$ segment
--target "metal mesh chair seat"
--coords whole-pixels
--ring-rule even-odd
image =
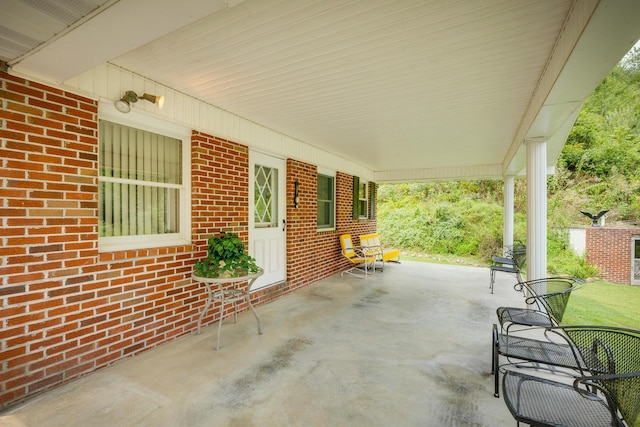
[[[499,333],[494,323],[493,332],[494,347],[492,353],[492,372],[495,376],[494,391],[494,396],[499,397],[499,377],[500,373],[499,356],[502,355],[508,359],[509,363],[521,367],[527,365],[531,365],[537,368],[557,372],[559,368],[566,368],[561,372],[577,377],[587,371],[602,373],[608,372],[608,368],[599,359],[597,354],[590,349],[580,349],[574,348],[563,334],[563,328],[548,329],[545,333],[545,339],[537,339],[510,334]]]
[[[597,427],[610,426],[612,417],[609,409],[605,402],[596,395],[585,390],[578,392],[570,385],[533,376],[517,371],[507,371],[503,377],[503,390],[505,403],[516,420],[529,424],[537,426]]]
[[[575,350],[577,363],[584,364],[586,373],[578,377],[570,384],[547,377],[534,376],[525,369],[509,370],[504,374],[502,384],[505,403],[516,420],[534,426],[550,426],[593,427],[607,426],[622,427],[633,426],[640,412],[640,331],[628,329],[603,326],[567,326],[561,328],[571,348]]]
[[[584,363],[576,360],[576,355],[570,345],[541,340],[520,337],[512,335],[503,334],[499,334],[499,346],[501,353],[507,357],[552,365],[558,367],[564,367],[574,369],[585,369]]]
[[[554,326],[554,323],[550,317],[546,313],[531,309],[511,307],[499,307],[497,310],[497,314],[500,325],[509,324],[515,324],[520,325],[545,327]]]

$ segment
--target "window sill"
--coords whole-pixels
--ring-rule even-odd
[[[115,252],[129,250],[148,249],[152,248],[178,246],[190,245],[192,243],[190,239],[186,239],[179,235],[168,235],[130,236],[99,238],[98,243],[98,252],[101,253]]]

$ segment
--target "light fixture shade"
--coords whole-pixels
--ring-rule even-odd
[[[157,105],[160,109],[163,107],[164,103],[164,96],[157,96],[145,93],[139,97],[152,103]]]
[[[127,113],[131,111],[131,104],[136,102],[140,99],[146,100],[155,104],[160,108],[162,108],[164,104],[164,96],[157,96],[145,93],[139,97],[135,92],[131,91],[126,91],[122,98],[114,102],[115,108],[119,111],[123,113]]]
[[[126,91],[120,100],[116,100],[114,104],[117,110],[123,113],[127,113],[131,111],[131,104],[138,101],[138,97],[136,93],[132,91]]]
[[[128,101],[124,100],[125,99],[121,99],[114,102],[115,107],[119,112],[123,113],[127,113],[131,111],[131,107]]]

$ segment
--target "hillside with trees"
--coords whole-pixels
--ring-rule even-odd
[[[607,208],[606,224],[640,225],[640,49],[636,48],[608,75],[585,102],[556,165],[556,173],[548,178],[548,267],[551,272],[588,277],[597,273],[596,269],[574,254],[568,247],[568,227],[574,225],[588,226],[591,222],[580,211],[596,212]],[[503,181],[466,181],[458,182],[395,184],[381,185],[378,194],[378,231],[386,244],[395,245],[410,253],[451,255],[473,259],[480,263],[487,263],[491,255],[500,252],[502,244],[503,220]],[[526,232],[526,185],[523,179],[515,179],[515,240],[524,241]]]

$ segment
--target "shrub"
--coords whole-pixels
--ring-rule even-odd
[[[547,238],[548,242],[548,252],[547,269],[549,273],[556,275],[567,275],[585,279],[597,276],[599,271],[595,266],[588,264],[585,256],[579,256],[570,248],[568,233],[566,229],[553,229],[549,231]]]

